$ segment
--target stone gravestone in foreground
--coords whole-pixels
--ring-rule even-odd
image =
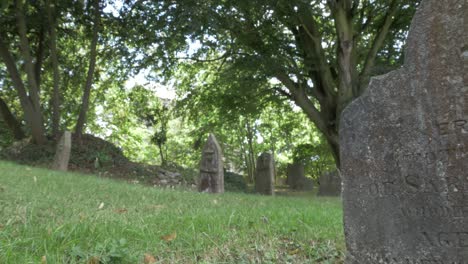
[[[340,127],[341,153],[341,167],[344,184],[343,193],[345,232],[348,253],[346,263],[351,264],[468,264],[468,258],[468,20],[468,0],[423,0],[413,20],[408,39],[405,67],[380,77],[373,78],[367,92],[348,107],[343,113]]]
[[[53,170],[67,171],[70,158],[71,146],[71,132],[69,131],[65,131],[59,141],[58,141],[55,155],[52,167]]]
[[[255,191],[258,193],[268,195],[274,195],[274,183],[275,175],[274,160],[272,154],[268,153],[262,153],[257,160],[255,178]]]
[[[318,181],[319,181],[318,195],[321,196],[340,196],[341,194],[341,179],[339,174],[338,171],[334,171],[330,172],[326,172],[321,175]]]
[[[207,141],[204,146],[202,153],[200,168],[199,188],[198,188],[200,192],[219,193],[224,193],[224,172],[223,167],[222,152],[219,144],[213,134],[210,134]]]

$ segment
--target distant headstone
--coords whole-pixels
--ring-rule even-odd
[[[56,151],[52,167],[53,170],[67,171],[70,158],[71,146],[71,132],[69,131],[65,131],[60,139],[57,144]]]
[[[343,189],[344,217],[348,264],[468,264],[468,258],[468,16],[468,0],[423,0],[413,20],[408,39],[405,67],[380,77],[373,78],[366,93],[343,111],[340,127],[341,167],[344,184]]]
[[[326,172],[322,174],[319,178],[318,182],[319,184],[318,191],[318,195],[321,196],[340,196],[341,194],[341,179],[339,174],[338,171],[334,171],[330,172]]]
[[[288,186],[289,185],[291,189],[295,189],[296,190],[300,188],[300,185],[303,178],[305,178],[304,165],[300,163],[296,162],[295,163],[287,165],[287,178],[286,182]]]
[[[288,164],[287,169],[287,177],[286,184],[290,186],[290,188],[294,190],[307,191],[312,191],[314,185],[313,181],[305,176],[305,172],[304,165],[301,163],[296,162],[292,164]]]
[[[210,134],[207,141],[204,146],[202,153],[200,168],[199,188],[198,188],[200,192],[219,193],[224,193],[224,175],[222,153],[220,146],[213,134]]]
[[[255,178],[255,191],[258,193],[268,195],[274,195],[274,183],[275,175],[274,160],[272,154],[268,153],[262,153],[257,160]]]
[[[300,180],[299,184],[299,188],[298,186],[297,190],[304,191],[312,191],[314,187],[314,181],[310,178],[304,177]]]

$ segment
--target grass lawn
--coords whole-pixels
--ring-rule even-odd
[[[297,197],[276,196],[270,197],[247,194],[227,193],[220,195],[204,194],[181,190],[165,190],[85,175],[57,172],[16,165],[0,161],[0,263],[12,264],[35,263],[85,263],[89,264],[110,263],[343,263],[344,245],[341,201],[336,198]]]

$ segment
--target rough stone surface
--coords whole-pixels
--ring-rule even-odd
[[[319,182],[318,193],[319,196],[340,196],[341,194],[341,179],[339,174],[338,171],[332,171],[334,172],[329,172],[323,173],[320,177],[318,181]]]
[[[52,167],[53,170],[67,171],[70,158],[71,148],[71,132],[69,131],[65,131],[60,139],[57,144],[57,147]]]
[[[274,188],[275,170],[274,165],[275,167],[274,160],[272,154],[268,153],[262,153],[257,160],[255,178],[255,192],[266,195],[274,195]]]
[[[450,264],[468,264],[468,258],[468,20],[468,0],[423,0],[413,20],[408,39],[405,67],[380,77],[373,78],[367,92],[348,107],[343,113],[340,126],[341,154],[341,168],[344,182],[343,195],[345,231],[348,254],[346,264],[421,264],[425,263]]]
[[[202,153],[200,168],[199,188],[198,188],[200,192],[219,193],[224,193],[224,172],[223,167],[222,152],[219,144],[213,134],[210,134],[207,141],[204,146]]]

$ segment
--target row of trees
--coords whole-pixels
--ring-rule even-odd
[[[127,78],[145,68],[155,80],[176,87],[178,94],[177,115],[196,129],[196,138],[216,127],[225,135],[232,133],[238,137],[237,144],[243,153],[244,164],[250,176],[254,165],[254,138],[260,135],[271,151],[278,152],[283,140],[288,147],[321,142],[304,142],[293,140],[296,124],[284,125],[299,107],[312,125],[305,126],[311,136],[316,128],[327,143],[338,166],[339,162],[338,127],[341,113],[346,105],[364,92],[371,76],[389,71],[401,65],[403,58],[403,45],[411,18],[419,1],[401,0],[262,0],[250,1],[228,0],[224,1],[206,0],[150,1],[140,0],[112,1],[108,0],[66,1],[49,0],[41,1],[14,0],[5,2],[0,8],[0,82],[0,114],[14,137],[19,139],[29,134],[38,145],[44,143],[48,135],[55,136],[63,129],[73,127],[78,138],[83,133],[86,124],[89,131],[105,135],[122,145],[126,138],[121,131],[131,131],[130,123],[117,122],[115,117],[125,115],[113,100],[133,105],[137,110],[134,119],[152,128],[152,140],[158,146],[161,161],[166,160],[164,146],[168,141],[168,109],[162,104],[150,105],[138,91],[130,95],[123,84]],[[115,124],[117,132],[109,133],[101,124]]]
[[[26,123],[27,132],[37,144],[45,144],[48,135],[55,136],[65,127],[69,128],[71,123],[74,123],[75,134],[78,138],[83,134],[90,106],[95,107],[103,98],[90,102],[93,87],[101,93],[113,82],[123,82],[129,72],[113,54],[118,54],[121,50],[109,48],[117,36],[113,32],[114,18],[103,12],[103,4],[99,0],[87,1],[85,5],[84,1],[30,1],[16,0],[5,2],[1,8],[0,22],[2,26],[0,30],[0,58],[3,64],[0,68],[1,85],[0,104],[1,115],[17,140],[23,138],[25,134],[21,124]]]

